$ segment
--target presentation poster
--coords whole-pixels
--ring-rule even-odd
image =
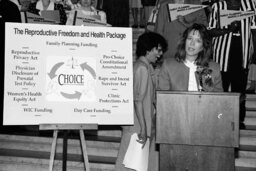
[[[4,111],[4,125],[27,125],[67,123],[74,124],[81,124],[92,123],[105,125],[112,124],[133,124],[133,90],[132,65],[133,61],[132,52],[132,28],[98,27],[66,26],[18,23],[6,23],[5,70]]]

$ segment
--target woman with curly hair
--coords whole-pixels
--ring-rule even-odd
[[[219,92],[223,91],[222,82],[219,65],[211,60],[212,49],[211,40],[210,36],[205,26],[201,24],[193,24],[191,27],[187,28],[183,34],[182,38],[178,45],[176,55],[175,53],[175,58],[171,58],[165,59],[161,68],[159,76],[159,84],[158,88],[161,90],[189,91],[212,91]]]
[[[148,167],[148,171],[154,171],[158,170],[158,156],[159,154],[155,147],[155,119],[156,119],[154,110],[155,98],[155,93],[154,74],[154,70],[152,65],[160,58],[167,47],[166,40],[160,35],[156,33],[152,32],[146,32],[140,35],[136,44],[136,54],[137,58],[133,66],[133,83],[134,105],[134,125],[122,126],[122,136],[118,154],[115,167],[115,171],[134,171],[133,169],[127,168],[127,166],[123,165],[124,156],[125,156],[131,137],[136,132],[138,136],[138,141],[141,145],[143,149],[148,139],[150,139],[149,150]]]

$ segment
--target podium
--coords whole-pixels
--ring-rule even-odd
[[[235,171],[235,159],[234,148],[239,147],[239,103],[240,93],[224,93],[202,92],[185,92],[163,91],[157,91],[157,105],[156,134],[156,142],[160,147],[160,171],[225,171]]]

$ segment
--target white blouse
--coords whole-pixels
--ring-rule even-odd
[[[36,9],[40,10],[39,13],[41,16],[41,11],[45,10],[44,9],[43,4],[41,0],[39,0],[36,5]],[[54,10],[54,2],[50,1],[49,5],[46,10]]]
[[[197,68],[197,64],[196,66],[195,61],[191,62],[187,60],[183,62],[185,63],[184,64],[189,68],[189,78],[188,91],[198,91],[198,88],[196,80],[195,73]]]

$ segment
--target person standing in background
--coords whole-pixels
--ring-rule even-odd
[[[164,58],[174,58],[177,47],[177,45],[184,31],[189,27],[195,23],[203,24],[203,25],[207,26],[208,24],[207,18],[204,9],[197,11],[185,16],[178,16],[177,20],[171,21],[170,20],[169,13],[167,4],[168,5],[170,3],[175,4],[179,3],[180,4],[197,4],[201,5],[201,1],[199,0],[162,0],[158,3],[160,3],[160,7],[159,9],[154,31],[160,34],[167,39],[168,43],[168,49],[164,55]]]
[[[144,9],[143,12],[144,10],[144,21],[145,21],[144,25],[146,26],[147,22],[148,21],[152,11],[157,4],[157,1],[159,0],[142,0],[142,4]]]
[[[61,25],[65,25],[67,18],[66,13],[62,4],[58,4],[53,2],[54,1],[48,0],[38,0],[40,1],[30,3],[29,7],[28,8],[28,12],[35,13],[33,14],[41,15],[41,11],[46,10],[58,10],[60,15],[60,23]]]
[[[256,92],[256,30],[254,29],[250,30],[252,31],[253,43],[254,48],[254,52],[250,61],[248,76],[249,86],[246,90],[246,93],[249,94],[255,94]]]
[[[134,125],[128,126],[123,126],[121,142],[119,149],[115,167],[115,171],[133,171],[131,169],[124,167],[123,162],[130,140],[131,136],[135,133],[137,133],[139,138],[138,142],[142,144],[143,148],[148,138],[150,138],[149,156],[149,160],[148,171],[158,171],[158,166],[159,154],[155,147],[155,118],[156,120],[155,111],[155,87],[153,78],[154,70],[152,64],[156,62],[157,59],[161,57],[167,46],[165,39],[160,35],[156,33],[152,32],[146,32],[139,36],[136,46],[136,54],[137,58],[133,66],[133,82],[134,110]]]
[[[96,10],[95,7],[92,6],[92,4],[91,0],[79,0],[79,7],[74,9],[70,12],[67,20],[66,25],[73,25],[75,13],[77,11],[82,13],[83,15],[88,16],[98,16],[100,17],[100,21],[103,23],[107,23],[107,19],[106,14],[105,12],[100,10]]]
[[[108,24],[112,25],[114,27],[129,27],[129,0],[98,0],[98,1],[97,5],[98,9],[105,11],[107,14],[107,18]]]
[[[247,82],[248,65],[252,54],[251,42],[253,37],[252,34],[255,34],[256,23],[255,20],[255,16],[244,19],[240,21],[234,21],[229,25],[221,27],[220,24],[219,11],[222,10],[252,11],[255,11],[255,1],[251,0],[227,0],[214,3],[212,6],[212,13],[210,14],[209,27],[209,31],[213,38],[213,57],[214,61],[220,64],[221,74],[222,74],[223,86],[225,92],[236,92],[241,93],[240,110],[240,128],[242,129],[245,127],[243,123],[245,116],[245,93]]]
[[[131,10],[134,23],[133,22],[132,28],[141,28],[139,27],[143,28],[144,26],[144,14],[143,16],[144,12],[142,11],[144,11],[142,3],[142,0],[130,0],[130,8]]]

